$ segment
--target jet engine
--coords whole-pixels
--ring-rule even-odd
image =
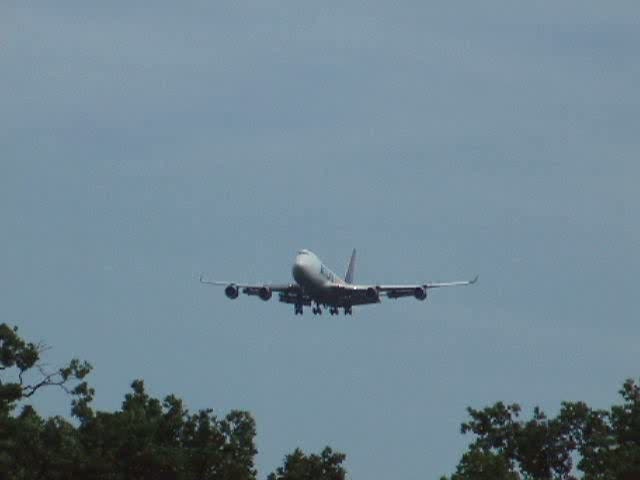
[[[422,287],[416,287],[414,291],[414,295],[416,299],[423,301],[427,298],[427,292],[426,288]]]
[[[264,286],[259,289],[258,294],[260,298],[264,301],[268,301],[272,296],[272,291],[269,287]]]
[[[225,289],[225,294],[228,298],[232,299],[236,299],[239,295],[239,291],[238,287],[232,284],[229,284]]]
[[[379,297],[377,289],[373,287],[370,287],[366,289],[365,295],[366,299],[370,301],[374,301],[379,299]]]

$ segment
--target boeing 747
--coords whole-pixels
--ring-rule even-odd
[[[232,282],[208,281],[200,277],[201,283],[225,287],[224,292],[229,299],[237,299],[240,292],[250,296],[257,296],[265,301],[271,299],[274,292],[278,293],[280,303],[294,304],[294,315],[302,315],[304,306],[313,306],[312,310],[314,315],[322,314],[323,308],[328,308],[331,315],[337,315],[342,307],[345,315],[352,315],[352,306],[380,303],[382,297],[394,299],[405,297],[414,297],[419,300],[426,300],[429,289],[470,285],[477,282],[477,275],[473,280],[448,282],[401,285],[358,285],[353,283],[356,257],[356,249],[352,253],[345,276],[341,278],[332,271],[311,251],[304,249],[297,253],[292,270],[292,275],[295,283],[283,284],[244,284]]]

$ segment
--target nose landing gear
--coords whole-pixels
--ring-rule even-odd
[[[302,315],[303,313],[303,305],[301,304],[294,304],[294,314],[297,315]]]

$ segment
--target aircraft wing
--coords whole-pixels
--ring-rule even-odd
[[[474,279],[465,281],[439,282],[432,282],[423,284],[403,285],[380,285],[376,287],[380,295],[384,295],[390,298],[397,298],[407,296],[415,296],[419,298],[424,291],[424,298],[426,298],[426,292],[430,289],[449,287],[465,286],[475,284],[478,280],[478,275]]]
[[[297,284],[272,284],[268,283],[258,284],[247,284],[230,281],[207,281],[201,274],[200,279],[200,283],[212,285],[217,286],[234,286],[242,290],[246,289],[252,291],[257,291],[265,287],[269,289],[274,292],[278,292],[289,291],[289,290],[299,288]]]
[[[300,287],[294,283],[278,284],[270,283],[256,284],[241,283],[229,281],[208,281],[201,274],[200,279],[200,283],[209,285],[225,287],[225,294],[230,298],[236,298],[241,293],[251,296],[257,296],[264,300],[269,300],[274,292],[279,293],[279,298],[281,302],[288,303],[301,303],[307,305],[311,304],[311,297],[304,293]]]
[[[273,284],[269,283],[257,284],[247,284],[229,281],[206,281],[202,275],[200,278],[200,283],[218,286],[231,286],[236,288],[249,295],[258,295],[260,291],[265,288],[273,292],[288,292],[300,290],[300,287],[296,284],[289,283],[287,284]]]
[[[428,289],[471,285],[477,282],[478,276],[472,280],[466,281],[442,282],[434,282],[422,284],[377,285],[355,285],[351,284],[335,283],[327,286],[331,291],[334,298],[341,304],[356,305],[360,305],[374,303],[378,303],[381,297],[385,296],[392,299],[412,296],[420,300],[426,299]]]

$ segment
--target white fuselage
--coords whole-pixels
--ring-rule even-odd
[[[330,285],[344,285],[345,281],[324,265],[316,255],[307,250],[301,250],[297,255],[292,270],[292,275],[297,284],[314,296],[322,296],[323,291]]]

